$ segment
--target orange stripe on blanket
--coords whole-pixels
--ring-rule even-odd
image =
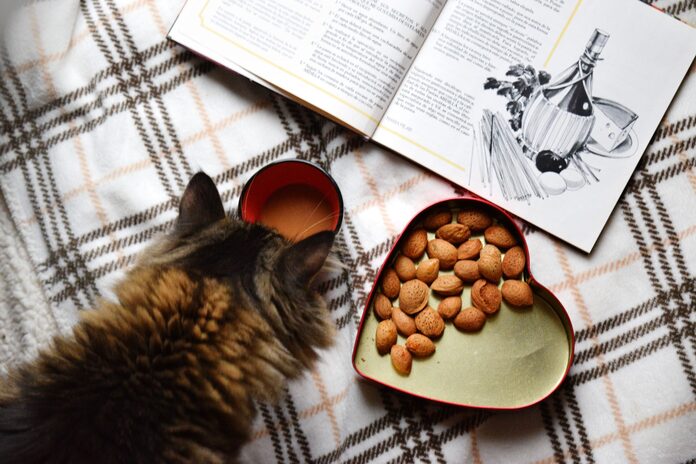
[[[403,183],[395,188],[385,193],[380,197],[382,201],[392,198],[399,194],[409,190],[410,188],[429,178],[434,178],[429,172],[423,172],[407,180]],[[361,212],[374,206],[379,204],[380,199],[373,199],[357,206],[350,212],[354,214]]]
[[[605,374],[602,378],[607,399],[609,403],[612,415],[618,430],[625,456],[627,461],[633,463],[637,462],[635,451],[630,440],[630,436],[626,429],[625,423],[620,406],[619,406],[615,389],[613,384],[609,376]],[[574,276],[565,251],[560,245],[558,241],[554,241],[554,245],[561,267],[569,282],[572,282],[570,289],[583,321],[587,327],[592,326],[593,322],[588,308],[580,291],[574,280]],[[604,356],[598,353],[597,360],[598,368],[602,368],[605,364]],[[594,347],[599,345],[598,337],[594,336],[591,340]]]
[[[328,407],[337,405],[347,397],[349,387],[347,387],[337,394],[329,397],[325,400],[300,412],[298,415],[300,419],[306,419],[314,416],[325,410]],[[252,432],[251,441],[258,440],[267,437],[270,433],[268,428],[264,427]],[[274,429],[277,429],[278,424],[274,424]]]
[[[77,45],[90,36],[90,31],[86,29],[75,34],[71,37],[65,49],[59,52],[55,52],[44,55],[38,59],[28,60],[22,63],[17,64],[14,68],[18,75],[30,70],[37,66],[42,66],[62,59]],[[123,14],[128,14],[143,7],[149,0],[137,0],[120,8],[119,11]],[[6,78],[3,74],[2,78]]]
[[[660,413],[627,426],[626,431],[631,434],[654,427],[696,411],[696,402],[692,402],[683,404],[667,411]],[[619,433],[610,433],[590,441],[590,446],[593,450],[614,442],[620,438]],[[536,461],[531,464],[555,464],[557,461],[555,456]],[[574,454],[567,450],[563,455],[564,458],[569,458]],[[581,456],[585,454],[581,447],[574,451]]]
[[[592,279],[621,269],[639,260],[642,256],[640,252],[632,252],[619,259],[576,274],[573,276],[572,280],[569,279],[557,284],[552,285],[548,287],[552,292],[559,292],[567,289],[574,285],[580,284]],[[654,252],[656,249],[678,244],[682,239],[693,235],[696,231],[696,224],[695,224],[677,233],[678,241],[668,238],[656,244],[651,244],[648,248],[648,252]]]

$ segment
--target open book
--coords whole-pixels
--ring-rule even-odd
[[[171,38],[184,46],[307,106],[422,165],[587,252],[591,250],[625,186],[696,54],[696,30],[637,0],[417,0],[393,2],[379,0],[188,0],[169,33]]]

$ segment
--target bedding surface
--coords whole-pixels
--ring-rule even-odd
[[[535,278],[550,288],[566,306],[576,330],[576,357],[567,379],[554,396],[521,412],[498,412],[445,406],[395,393],[360,379],[351,366],[352,345],[373,279],[395,239],[412,215],[432,202],[466,192],[398,156],[369,143],[317,115],[205,60],[168,41],[165,36],[182,2],[154,0],[33,0],[3,17],[0,84],[0,372],[32,356],[57,333],[68,333],[82,311],[89,311],[131,265],[140,249],[173,224],[181,192],[192,174],[201,169],[215,178],[229,212],[233,212],[243,184],[258,168],[273,160],[295,157],[315,161],[333,173],[346,201],[344,221],[334,251],[346,268],[324,276],[320,284],[339,332],[334,347],[324,352],[315,370],[289,385],[285,399],[278,405],[261,404],[251,443],[242,451],[243,462],[542,462],[683,462],[696,460],[696,336],[696,73],[693,66],[634,174],[592,254],[584,254],[523,223]],[[684,0],[666,0],[653,3],[696,26],[696,2]]]

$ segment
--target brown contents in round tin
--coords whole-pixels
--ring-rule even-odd
[[[330,231],[334,229],[334,220],[337,214],[332,208],[322,193],[312,187],[300,184],[293,184],[281,188],[271,195],[262,208],[258,222],[275,229],[282,235],[292,241],[299,241],[321,231]]]

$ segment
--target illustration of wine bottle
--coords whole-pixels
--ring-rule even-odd
[[[542,152],[550,152],[559,157],[564,158],[571,155],[585,144],[591,132],[594,120],[592,97],[592,83],[594,67],[609,37],[605,32],[595,29],[578,61],[564,71],[552,82],[542,87],[531,97],[522,119],[522,135],[525,146],[535,154]]]

